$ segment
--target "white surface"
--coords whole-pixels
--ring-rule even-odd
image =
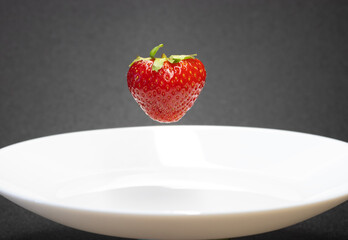
[[[72,227],[102,234],[124,237],[154,239],[205,239],[233,237],[254,234],[274,230],[297,223],[329,209],[348,199],[348,144],[340,141],[312,135],[279,130],[233,127],[195,126],[159,126],[100,130],[58,135],[28,141],[0,149],[0,193],[17,204],[47,218]]]

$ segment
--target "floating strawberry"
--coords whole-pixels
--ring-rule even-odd
[[[160,47],[163,47],[163,43],[151,50],[149,58],[137,57],[131,64],[127,76],[127,81],[130,92],[136,101],[148,116],[154,120],[167,123],[179,121],[193,105],[204,86],[206,77],[206,71],[201,61],[195,58],[196,54],[190,55],[172,55],[168,58],[164,53],[161,58],[155,58],[155,55]]]

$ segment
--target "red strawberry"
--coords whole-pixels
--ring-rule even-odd
[[[159,122],[175,122],[181,119],[185,114],[193,105],[201,91],[205,83],[206,75],[205,69],[201,61],[195,58],[196,54],[192,55],[173,55],[168,58],[163,54],[161,58],[155,58],[156,53],[163,43],[151,50],[149,58],[137,57],[130,66],[127,76],[127,81],[130,92],[136,101],[149,117]]]

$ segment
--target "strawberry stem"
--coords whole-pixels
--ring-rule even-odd
[[[159,48],[163,47],[163,44],[161,44],[153,48],[150,52],[150,56],[153,60],[154,59],[156,54],[159,49]]]

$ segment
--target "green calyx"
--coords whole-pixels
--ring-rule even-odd
[[[128,66],[131,67],[135,62],[145,60],[143,61],[154,60],[153,67],[152,65],[152,70],[157,72],[158,71],[163,67],[164,62],[168,61],[169,62],[172,64],[177,63],[183,60],[188,59],[194,59],[197,54],[185,55],[172,55],[169,57],[168,57],[164,54],[163,53],[161,58],[155,58],[155,56],[159,48],[163,47],[163,44],[160,44],[152,49],[150,52],[150,57],[146,58],[144,58],[139,56]]]

